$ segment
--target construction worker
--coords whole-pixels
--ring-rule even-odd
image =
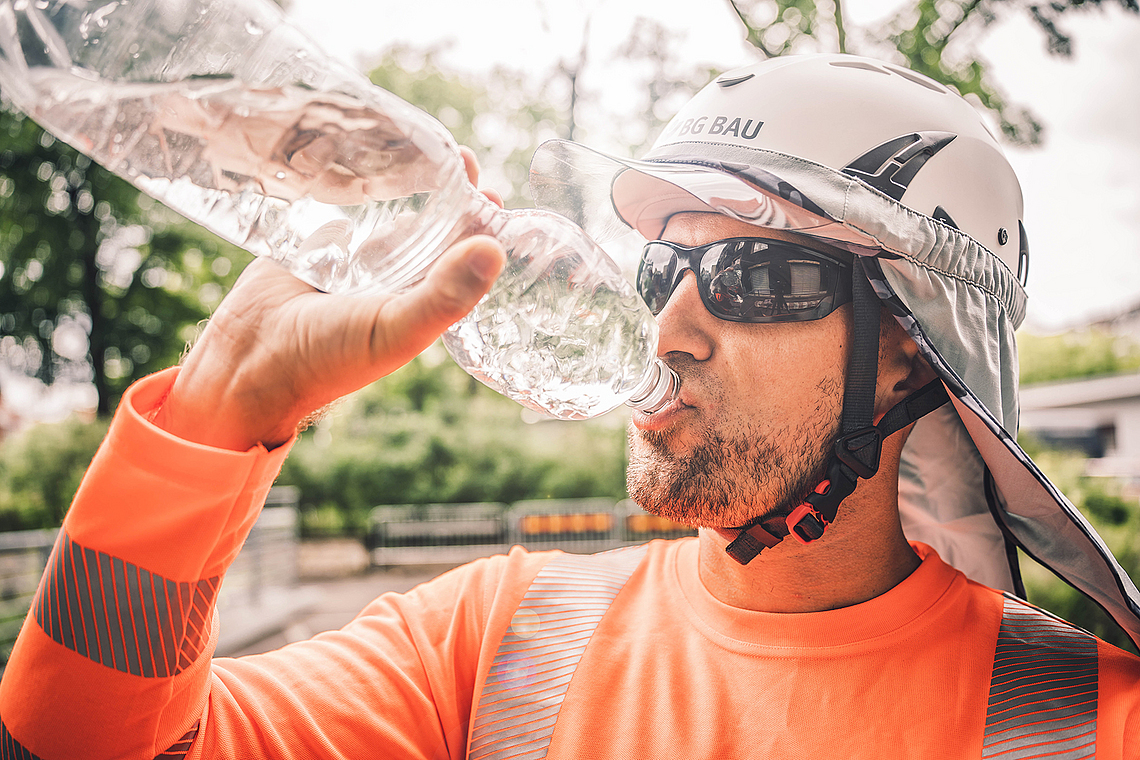
[[[383,595],[346,627],[265,655],[212,661],[215,594],[305,416],[407,362],[478,301],[503,265],[503,250],[487,237],[456,244],[417,288],[403,295],[340,300],[314,291],[266,261],[251,264],[182,366],[143,380],[130,390],[75,500],[0,689],[0,758],[488,758],[703,757],[1140,758],[1140,660],[1022,601],[1015,546],[1102,604],[1134,639],[1140,638],[1140,595],[1094,531],[1018,447],[1015,328],[1024,316],[1029,251],[1017,179],[973,107],[941,85],[899,66],[845,55],[776,59],[721,75],[684,107],[642,161],[621,160],[563,141],[542,146],[531,169],[537,201],[570,216],[598,237],[625,224],[646,237],[637,284],[660,326],[659,355],[682,379],[679,398],[656,414],[632,414],[629,492],[648,511],[697,526],[701,535],[592,556],[514,551],[453,570],[405,595]]]

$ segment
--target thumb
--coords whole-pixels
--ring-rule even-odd
[[[383,319],[376,324],[376,330],[381,332],[374,345],[384,345],[391,356],[414,356],[429,345],[450,326],[470,312],[491,287],[504,265],[505,253],[500,243],[491,236],[477,235],[463,240],[449,248],[433,265],[426,278],[407,292],[389,301]]]

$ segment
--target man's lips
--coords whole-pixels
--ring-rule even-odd
[[[679,396],[663,408],[649,415],[639,411],[634,411],[631,419],[636,428],[643,431],[654,431],[661,430],[675,423],[696,407],[686,401],[684,391]]]

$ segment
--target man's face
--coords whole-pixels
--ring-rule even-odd
[[[660,330],[659,355],[682,377],[680,400],[652,416],[634,412],[629,433],[631,451],[627,482],[632,499],[649,512],[699,527],[737,527],[756,517],[789,512],[820,482],[827,457],[839,427],[851,321],[849,304],[820,320],[799,323],[747,324],[719,320],[704,309],[692,273],[688,271],[657,318]],[[662,238],[691,247],[731,237],[794,237],[755,227],[721,215],[686,213],[671,217]]]

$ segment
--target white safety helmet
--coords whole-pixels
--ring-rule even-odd
[[[969,102],[935,81],[899,66],[845,54],[782,57],[725,73],[697,94],[668,125],[647,156],[637,161],[608,156],[565,140],[541,145],[531,165],[531,185],[537,204],[570,217],[601,242],[631,227],[652,241],[674,213],[712,210],[759,226],[812,236],[856,254],[877,296],[892,311],[941,378],[952,402],[918,420],[905,445],[900,470],[900,510],[907,537],[932,545],[944,559],[975,580],[997,588],[1021,592],[1015,545],[1102,605],[1133,638],[1140,643],[1140,593],[1091,526],[1016,444],[1018,367],[1014,331],[1024,319],[1029,258],[1019,184],[994,135]]]

